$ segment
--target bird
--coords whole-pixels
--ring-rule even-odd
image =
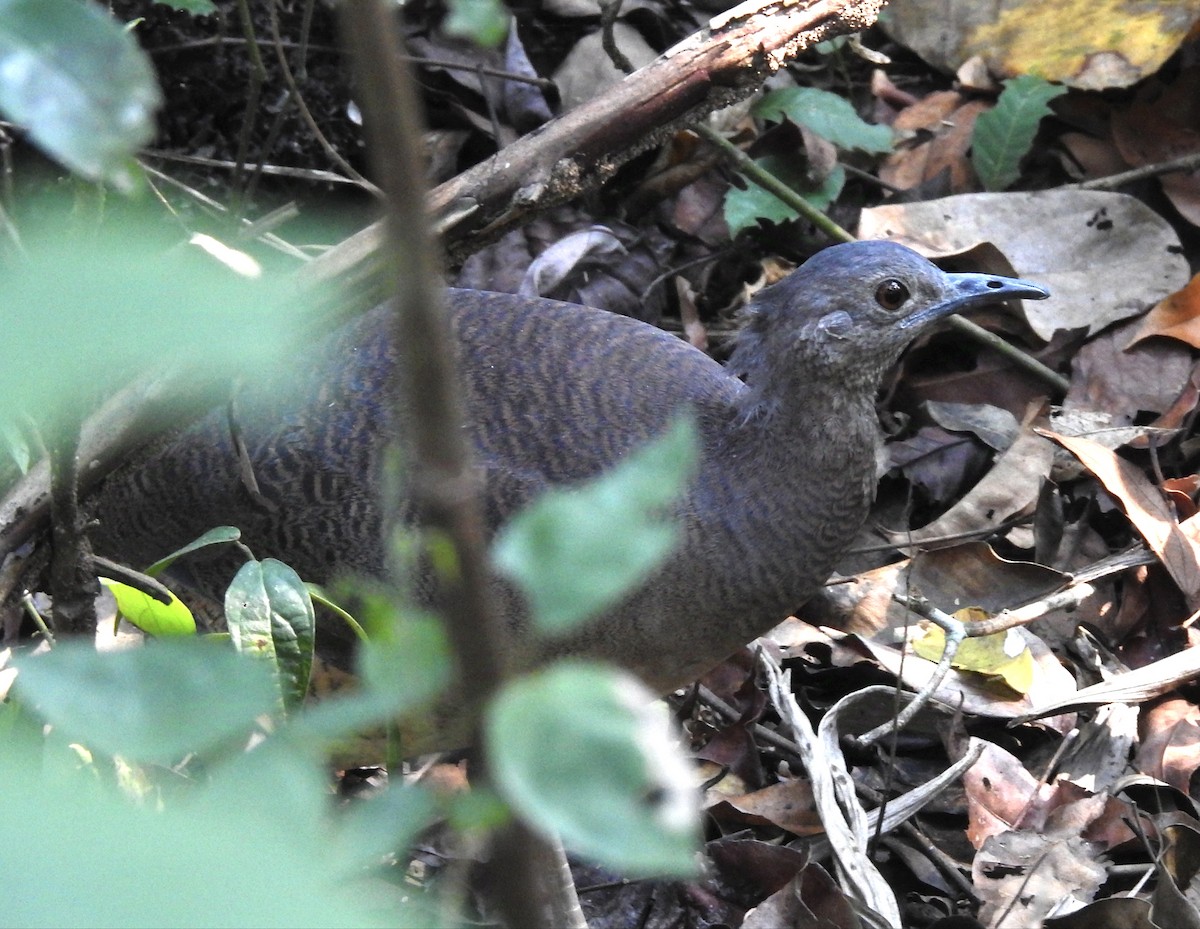
[[[1050,296],[1034,282],[988,274],[948,273],[903,245],[885,240],[830,245],[749,301],[727,365],[657,327],[601,310],[519,295],[448,288],[446,298],[471,447],[481,476],[486,527],[493,534],[541,492],[598,476],[665,431],[681,409],[692,412],[699,436],[699,464],[675,508],[681,539],[675,551],[644,583],[569,639],[566,651],[621,664],[662,694],[686,684],[795,611],[823,584],[867,517],[875,492],[882,439],[874,403],[883,379],[909,344],[950,314],[1005,300]],[[341,575],[381,576],[386,569],[380,487],[388,446],[405,433],[405,414],[393,412],[387,388],[398,360],[384,305],[335,330],[304,362],[305,373],[285,390],[272,383],[244,385],[236,397],[242,453],[224,410],[161,440],[110,474],[98,492],[93,542],[97,553],[135,565],[146,564],[217,525],[235,525],[256,555],[282,559],[306,579],[325,584]],[[546,659],[520,637],[526,625],[520,598],[498,587],[496,601],[526,665]],[[201,565],[180,579],[218,601],[236,562],[219,570]],[[242,475],[248,462],[258,487],[252,493]]]

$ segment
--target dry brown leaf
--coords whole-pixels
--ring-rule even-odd
[[[1190,350],[1175,342],[1153,341],[1129,348],[1132,323],[1109,330],[1092,339],[1080,349],[1073,360],[1071,385],[1062,407],[1068,410],[1100,411],[1109,415],[1112,427],[1132,425],[1140,411],[1160,413],[1170,408],[1187,386],[1195,364]]]
[[[1075,834],[1044,834],[1037,832],[1008,832],[988,839],[975,858],[972,869],[973,886],[983,902],[978,915],[982,923],[994,929],[1039,929],[1048,917],[1064,915],[1082,907],[1091,901],[1106,878],[1106,869],[1094,846]]]
[[[1073,177],[1079,180],[1101,178],[1127,170],[1129,166],[1111,139],[1104,139],[1078,132],[1062,133],[1057,142],[1069,153],[1070,158],[1064,159],[1064,164]]]
[[[1048,475],[1053,459],[1053,447],[1031,431],[1025,430],[997,460],[986,476],[942,516],[918,530],[907,532],[886,531],[886,537],[897,544],[923,543],[934,544],[931,540],[949,536],[959,536],[996,527],[1015,514],[1023,512],[1034,505],[1043,479]]]
[[[1164,336],[1181,341],[1195,348],[1200,348],[1200,275],[1195,275],[1185,287],[1169,295],[1151,308],[1128,343],[1129,348],[1152,336]]]
[[[745,929],[775,929],[782,926],[819,926],[823,929],[851,929],[863,925],[862,919],[842,889],[823,868],[816,864],[808,864],[790,883],[747,912],[741,926]]]
[[[1142,738],[1133,762],[1138,770],[1162,781],[1189,795],[1191,778],[1200,765],[1200,707],[1184,699],[1170,699],[1146,711],[1141,720]]]
[[[1119,320],[1140,313],[1186,283],[1191,274],[1176,232],[1163,217],[1133,197],[1101,191],[1058,190],[1026,193],[970,194],[911,204],[890,204],[861,211],[858,233],[861,238],[895,239],[930,257],[955,255],[988,241],[1000,250],[1020,275],[1034,280],[1050,289],[1051,299],[1025,303],[1022,312],[1040,338],[1049,340],[1058,329],[1084,329],[1094,333]]]
[[[708,812],[720,821],[732,819],[745,823],[774,825],[797,836],[817,835],[824,831],[819,817],[816,812],[810,781],[796,779],[773,784],[760,790],[736,797],[725,797],[719,804],[708,808]]]
[[[941,91],[933,94],[900,112],[893,124],[895,130],[932,134],[932,139],[922,135],[918,141],[900,144],[888,157],[880,170],[880,178],[887,183],[906,190],[931,180],[944,171],[948,173],[950,193],[963,193],[978,189],[979,185],[968,157],[974,125],[979,114],[990,108],[991,104],[980,100],[966,101],[962,94],[952,91]]]
[[[1183,70],[1169,85],[1163,86],[1159,81],[1150,81],[1139,90],[1138,97],[1132,105],[1115,113],[1112,122],[1113,139],[1125,160],[1134,167],[1157,163],[1200,152],[1200,68],[1193,67]],[[1200,225],[1200,171],[1175,171],[1160,178],[1163,189],[1181,215],[1194,225]]]
[[[1114,498],[1120,501],[1131,522],[1167,570],[1192,608],[1200,603],[1200,551],[1181,529],[1160,494],[1139,469],[1121,459],[1098,443],[1083,438],[1066,436],[1046,430],[1037,430],[1042,434],[1056,441],[1078,458]]]
[[[1196,863],[1200,858],[1200,823],[1183,814],[1164,813],[1152,818],[1163,841],[1157,862],[1158,878],[1152,897],[1152,918],[1156,927],[1200,927],[1200,884],[1196,879]]]
[[[994,743],[985,743],[982,754],[962,780],[966,793],[970,823],[967,832],[967,838],[975,848],[980,849],[988,838],[1019,828],[1036,829],[1044,824],[1056,790],[1055,786],[1038,781],[1015,756]]]

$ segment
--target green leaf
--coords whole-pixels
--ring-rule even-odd
[[[373,871],[352,871],[329,840],[328,812],[322,793],[311,796],[286,819],[279,816],[278,792],[292,789],[291,779],[276,782],[243,778],[226,789],[210,790],[197,783],[169,793],[168,801],[134,805],[123,796],[77,777],[64,783],[45,778],[36,759],[19,764],[0,763],[0,822],[4,823],[5,842],[0,843],[0,897],[4,902],[4,924],[15,926],[250,926],[262,927],[435,926],[435,914],[404,900],[413,892],[389,887]],[[39,875],[36,890],[30,888],[29,862],[54,862]],[[224,695],[213,691],[207,698],[219,704]]]
[[[1024,75],[1007,81],[995,107],[977,117],[972,134],[972,163],[984,187],[990,191],[1001,191],[1012,185],[1019,176],[1020,162],[1030,149],[1042,118],[1051,113],[1048,102],[1066,92],[1066,87],[1054,85],[1032,75]]]
[[[746,177],[747,186],[743,189],[731,186],[726,194],[724,209],[725,217],[731,236],[736,236],[741,230],[754,227],[761,221],[780,224],[796,219],[798,213],[773,194]],[[776,156],[767,156],[755,162],[783,181],[817,209],[824,210],[836,199],[845,183],[845,170],[839,165],[818,185],[813,184],[797,160]]]
[[[435,819],[438,809],[433,792],[418,784],[397,784],[366,802],[352,804],[341,824],[337,837],[338,859],[345,866],[373,869],[387,856],[406,854],[416,836]],[[476,793],[473,788],[468,794]]]
[[[275,559],[247,562],[236,574],[225,595],[225,615],[235,649],[269,660],[277,673],[285,707],[289,709],[301,705],[307,693],[315,645],[315,615],[312,602],[304,583],[291,567]]]
[[[162,102],[150,61],[130,35],[97,4],[66,0],[0,0],[0,110],[10,119],[26,127],[36,144],[69,168],[89,179],[108,180],[120,189],[131,190],[138,175],[131,155],[154,136],[154,114]]]
[[[484,733],[490,768],[496,788],[532,824],[548,835],[559,835],[566,846],[609,867],[634,875],[685,875],[694,873],[699,833],[699,809],[690,769],[682,754],[669,741],[665,714],[652,705],[653,695],[629,674],[595,664],[567,661],[514,682],[503,690],[487,711]]]
[[[172,593],[169,603],[165,603],[138,589],[107,577],[99,577],[100,582],[112,592],[120,613],[127,621],[153,636],[168,636],[195,635],[196,623],[188,607]]]
[[[358,654],[359,671],[365,683],[370,689],[386,696],[393,715],[403,715],[425,704],[444,689],[450,679],[450,651],[441,622],[435,617],[412,609],[402,610],[387,596],[376,593],[366,596],[361,611],[369,636],[360,646]]]
[[[198,538],[157,561],[145,569],[144,573],[152,577],[156,577],[168,568],[177,560],[183,556],[212,545],[227,544],[239,540],[241,536],[240,532],[237,528],[228,526],[220,526],[208,531]]]
[[[893,142],[892,130],[886,126],[871,124],[862,119],[847,100],[830,92],[808,87],[792,87],[769,91],[755,103],[752,112],[764,120],[780,122],[786,118],[809,129],[841,149],[855,149],[870,153],[885,153],[891,150]]]
[[[448,821],[454,829],[470,834],[486,834],[506,824],[512,820],[511,808],[498,795],[484,787],[472,784],[472,790],[455,793],[449,797],[446,812]]]
[[[21,698],[52,724],[93,749],[133,761],[170,764],[191,752],[202,753],[248,734],[257,716],[274,710],[279,695],[264,667],[231,651],[194,639],[163,639],[138,649],[102,654],[83,644],[65,643],[47,654],[21,659],[16,687]]]
[[[492,550],[496,569],[516,583],[529,598],[536,627],[547,633],[565,632],[614,603],[648,577],[675,546],[679,527],[662,513],[681,492],[695,469],[698,441],[692,417],[681,417],[659,438],[629,456],[626,461],[608,473],[574,488],[549,490],[518,515],[501,532]]]
[[[210,0],[155,0],[157,4],[168,6],[179,11],[190,13],[197,16],[211,15],[217,11],[215,4]]]
[[[509,26],[510,16],[504,5],[498,0],[449,0],[450,13],[444,23],[444,29],[450,35],[468,39],[483,47],[495,47],[505,39]]]
[[[239,278],[198,251],[183,246],[161,220],[141,222],[137,210],[124,211],[108,225],[76,236],[69,210],[47,201],[37,206],[46,223],[25,226],[26,258],[0,268],[0,286],[10,306],[38,307],[38,313],[9,314],[5,319],[5,345],[13,363],[0,367],[0,413],[11,420],[24,411],[47,436],[63,421],[80,421],[96,397],[115,392],[140,375],[180,367],[197,372],[197,388],[213,393],[213,383],[239,375],[258,378],[277,373],[281,359],[294,357],[303,336],[312,334],[303,315],[306,302],[286,280],[264,276],[256,281]],[[189,396],[178,396],[182,417],[189,411]]]

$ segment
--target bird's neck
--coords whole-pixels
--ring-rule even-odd
[[[665,570],[670,577],[659,587],[691,601],[681,613],[694,616],[697,627],[684,631],[693,641],[709,643],[711,652],[684,666],[644,671],[657,685],[670,689],[694,678],[743,644],[770,629],[801,605],[800,598],[826,580],[865,519],[873,494],[879,434],[872,397],[863,392],[849,394],[814,384],[807,390],[758,407],[757,416],[741,415],[720,431],[721,438],[705,450],[703,468],[686,503],[684,542]],[[678,652],[648,638],[640,644],[649,654],[666,655]],[[681,630],[662,630],[665,634],[679,636]]]

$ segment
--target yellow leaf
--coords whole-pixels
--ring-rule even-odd
[[[109,578],[99,577],[100,582],[112,592],[121,615],[129,622],[151,635],[158,636],[183,635],[194,635],[196,631],[195,620],[187,606],[171,593],[169,603],[164,603],[138,589]]]
[[[986,636],[968,638],[961,643],[951,665],[955,670],[978,674],[1020,695],[1027,694],[1032,685],[1034,665],[1032,654],[1017,629],[1012,629]],[[922,622],[920,634],[912,640],[913,651],[919,656],[934,662],[939,661],[945,649],[945,635],[941,627],[929,622]],[[965,622],[979,619],[984,613],[974,608],[957,612],[955,616]]]

